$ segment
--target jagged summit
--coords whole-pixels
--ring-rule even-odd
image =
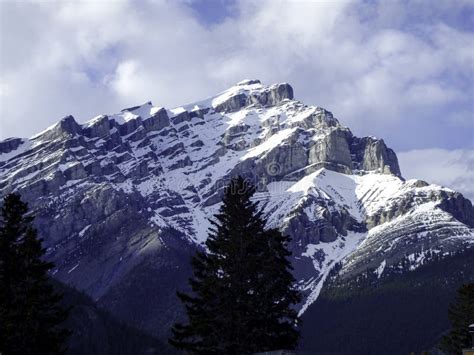
[[[141,290],[142,284],[156,278],[156,267],[176,279],[190,259],[180,253],[187,248],[195,248],[205,240],[210,218],[219,206],[224,186],[232,176],[242,175],[257,186],[256,198],[270,227],[278,228],[292,237],[293,264],[296,276],[307,297],[301,307],[301,313],[315,300],[331,268],[338,262],[343,262],[342,274],[352,275],[372,267],[396,265],[408,253],[418,252],[443,253],[470,246],[474,240],[474,212],[471,202],[455,191],[416,180],[405,181],[402,177],[396,154],[380,139],[373,137],[356,137],[327,110],[294,100],[292,87],[285,83],[266,86],[257,80],[246,80],[210,98],[174,108],[155,107],[149,102],[108,115],[100,115],[83,124],[78,124],[71,115],[29,139],[11,138],[0,142],[0,191],[4,194],[17,190],[35,211],[37,224],[48,248],[48,255],[56,264],[55,277],[86,292],[125,319],[136,320],[137,305],[130,301],[130,295]],[[174,319],[169,313],[147,308],[144,318],[153,316],[166,322]],[[173,294],[178,285],[171,283],[165,294]],[[154,304],[169,305],[169,299],[164,296]],[[424,261],[413,259],[414,269]]]
[[[262,84],[260,80],[256,79],[245,79],[236,84],[238,86],[244,86],[256,84]]]
[[[208,99],[181,106],[166,110],[166,114],[167,118],[175,118],[179,121],[184,116],[202,116],[210,111],[227,113],[237,111],[244,107],[252,105],[273,106],[278,104],[285,99],[293,100],[293,90],[291,86],[285,83],[268,86],[264,86],[259,80],[243,80],[234,86]],[[122,109],[119,113],[110,115],[100,115],[93,118],[80,126],[75,120],[73,116],[66,116],[57,123],[49,127],[43,131],[31,137],[31,139],[54,139],[54,137],[63,134],[73,134],[81,130],[103,125],[103,121],[107,119],[115,121],[111,125],[111,129],[114,127],[129,126],[129,122],[137,120],[142,121],[153,121],[153,117],[158,116],[165,113],[164,108],[153,106],[152,102],[149,101],[144,104]],[[154,124],[149,122],[144,124],[151,129],[159,129]],[[133,124],[130,126],[135,127],[137,125]],[[128,131],[126,128],[121,131]]]
[[[277,104],[286,99],[293,100],[293,89],[288,83],[275,84],[268,86],[263,85],[260,80],[244,80],[222,92],[207,99],[177,107],[171,110],[173,112],[181,112],[184,110],[190,112],[208,110],[230,113],[241,109],[246,106],[255,105],[272,106]]]
[[[134,141],[142,139],[148,134],[165,129],[184,131],[193,127],[193,131],[206,130],[208,134],[214,131],[215,135],[212,140],[224,149],[229,148],[234,151],[251,150],[245,157],[253,157],[283,143],[282,149],[291,143],[291,152],[294,160],[290,166],[281,166],[283,175],[291,174],[299,176],[323,166],[333,170],[349,173],[356,171],[371,171],[376,170],[401,176],[396,156],[392,150],[388,149],[383,141],[372,137],[360,138],[354,137],[349,129],[340,125],[330,112],[318,107],[308,106],[293,99],[293,88],[287,83],[264,86],[257,80],[245,80],[217,95],[205,100],[171,109],[153,106],[151,101],[141,105],[124,109],[119,113],[110,115],[100,115],[82,125],[78,124],[72,116],[68,116],[44,131],[31,138],[36,141],[53,140],[65,136],[81,135],[89,139],[119,136]],[[12,148],[9,144],[3,144],[3,149],[0,153],[9,153]],[[215,122],[218,118],[218,125],[224,129],[216,129]],[[210,122],[214,122],[210,130],[206,129]],[[196,141],[189,144],[201,144]]]

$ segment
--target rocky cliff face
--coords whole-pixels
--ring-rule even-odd
[[[154,333],[163,333],[180,311],[173,294],[176,288],[185,287],[190,255],[205,240],[208,220],[217,209],[226,183],[235,175],[242,175],[257,185],[258,192],[255,197],[268,220],[268,227],[277,227],[292,237],[293,262],[300,287],[307,296],[301,307],[301,313],[316,299],[327,275],[336,262],[344,262],[341,274],[354,275],[370,266],[395,262],[414,249],[433,250],[440,253],[470,246],[474,240],[474,214],[471,202],[452,190],[415,180],[404,181],[395,153],[380,139],[372,137],[357,138],[325,109],[306,105],[294,99],[292,86],[285,84],[264,86],[257,80],[247,80],[207,100],[171,109],[154,106],[150,103],[125,109],[118,114],[98,116],[81,125],[69,116],[30,139],[13,138],[0,142],[0,191],[4,194],[14,191],[20,192],[36,212],[38,227],[48,249],[48,257],[56,263],[55,277],[85,292],[120,317]],[[153,299],[152,305],[141,299]]]

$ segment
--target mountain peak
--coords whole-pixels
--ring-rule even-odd
[[[98,147],[105,140],[110,140],[106,149],[131,149],[126,146],[134,141],[154,152],[157,148],[167,146],[166,139],[152,139],[156,134],[165,135],[172,141],[182,141],[182,164],[189,166],[200,165],[204,157],[196,153],[205,151],[216,160],[221,160],[222,156],[234,152],[242,163],[238,163],[234,170],[245,170],[248,164],[253,164],[253,168],[244,172],[253,180],[267,179],[272,180],[285,177],[295,179],[322,167],[346,173],[373,171],[401,176],[395,153],[387,147],[383,141],[372,137],[357,138],[328,111],[319,107],[309,106],[293,99],[293,89],[287,82],[265,86],[258,80],[243,80],[236,85],[208,99],[171,109],[153,106],[152,102],[126,108],[115,114],[97,116],[81,126],[70,115],[33,138],[39,141],[75,139],[74,137],[86,137],[90,145],[93,140],[99,140],[93,145]],[[266,177],[268,160],[282,154],[289,154],[288,161]],[[14,147],[10,144],[4,144],[6,152]],[[206,146],[200,150],[193,147]],[[85,145],[79,141],[73,144]]]
[[[172,110],[182,110],[191,111],[197,109],[212,109],[218,112],[226,112],[228,113],[237,111],[249,105],[274,106],[286,99],[293,100],[293,89],[289,84],[285,83],[275,84],[268,86],[263,85],[260,80],[252,79],[246,79],[227,89],[217,94],[206,99],[181,106]]]
[[[257,84],[262,84],[260,80],[256,79],[245,79],[236,84],[238,86],[245,86]]]

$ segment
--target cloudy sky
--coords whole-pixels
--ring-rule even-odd
[[[258,78],[265,83],[288,82],[293,86],[296,98],[306,103],[321,106],[331,111],[357,135],[373,135],[381,137],[399,153],[402,171],[407,178],[416,177],[453,187],[474,198],[474,0],[400,1],[253,1],[189,0],[181,1],[18,1],[0,0],[0,139],[12,136],[28,137],[70,113],[81,123],[99,114],[116,112],[123,108],[151,100],[157,106],[172,107],[213,95],[246,78]]]

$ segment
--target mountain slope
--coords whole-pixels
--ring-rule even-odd
[[[318,299],[302,317],[304,325],[302,333],[301,351],[305,354],[379,354],[383,348],[383,354],[408,354],[414,352],[418,354],[428,351],[432,354],[437,354],[436,348],[441,338],[452,327],[448,317],[448,309],[455,299],[457,289],[463,284],[474,281],[474,270],[473,266],[474,248],[452,254],[443,258],[435,258],[411,271],[402,270],[410,267],[408,262],[404,268],[400,265],[396,268],[386,269],[381,276],[375,269],[370,269],[356,279],[342,279],[334,274],[324,287]]]
[[[76,354],[98,354],[102,355],[107,354],[170,354],[174,353],[173,349],[166,343],[162,343],[140,332],[135,329],[116,321],[109,313],[98,308],[90,298],[74,289],[57,281],[53,283],[55,287],[63,296],[62,303],[64,308],[69,309],[69,316],[67,320],[64,324],[64,327],[72,331],[69,337],[66,345],[67,349],[66,353],[71,355]]]
[[[293,264],[298,282],[306,296],[299,311],[303,313],[316,300],[331,269],[341,262],[340,276],[351,279],[371,268],[378,268],[380,275],[408,255],[414,254],[411,262],[413,271],[426,260],[420,253],[432,252],[442,255],[471,247],[474,242],[474,212],[471,202],[455,191],[418,180],[405,181],[402,177],[396,155],[382,140],[372,137],[357,138],[325,109],[306,105],[294,99],[292,86],[285,84],[264,86],[257,80],[246,80],[209,99],[172,109],[156,107],[150,103],[126,109],[117,114],[98,116],[81,125],[70,116],[29,139],[12,138],[0,142],[0,188],[2,195],[12,191],[20,192],[35,211],[39,230],[48,248],[48,257],[56,263],[54,277],[83,291],[120,318],[155,335],[165,336],[171,323],[180,316],[181,309],[174,294],[177,288],[185,288],[189,270],[189,257],[205,241],[209,218],[218,209],[224,186],[232,176],[241,175],[256,184],[258,192],[254,197],[263,210],[269,227],[277,227],[292,237]]]

